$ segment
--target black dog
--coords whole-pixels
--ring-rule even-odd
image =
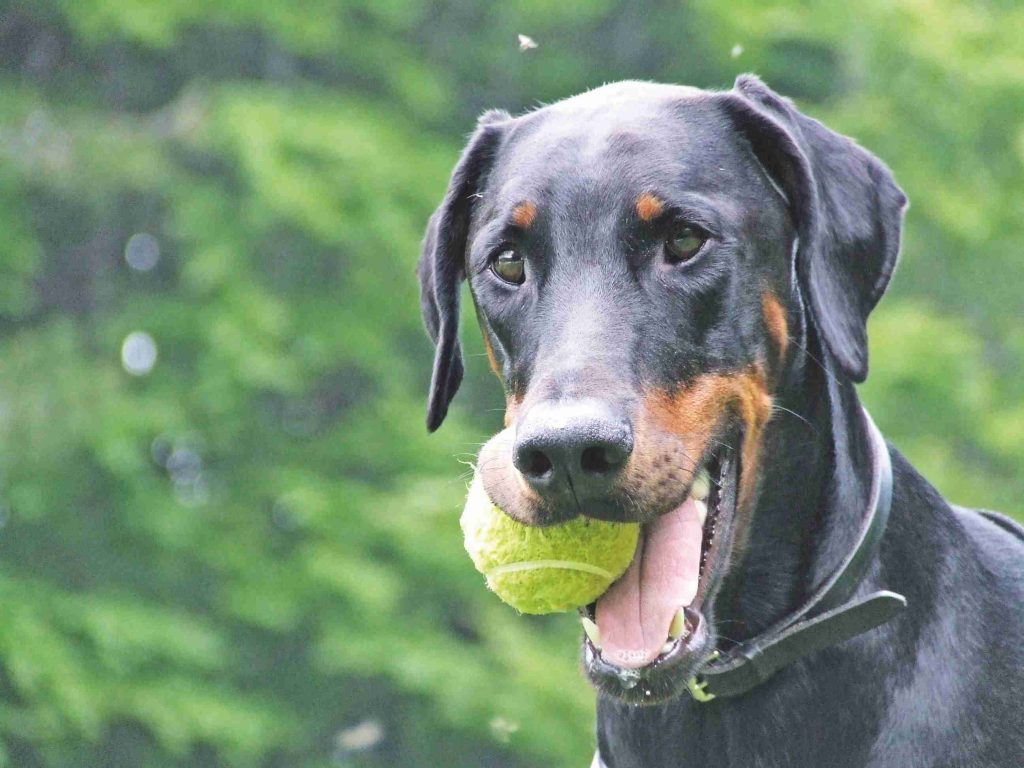
[[[885,290],[897,262],[905,198],[885,166],[862,148],[803,115],[754,77],[744,76],[729,93],[632,82],[608,86],[515,118],[504,112],[486,112],[454,171],[449,191],[428,227],[420,268],[426,324],[437,346],[427,427],[437,429],[463,376],[458,329],[460,281],[467,276],[493,368],[508,394],[507,428],[484,447],[479,460],[487,492],[510,516],[535,525],[556,523],[578,515],[645,523],[641,548],[629,573],[584,613],[584,669],[599,691],[598,758],[611,768],[707,766],[1024,766],[1024,545],[1020,529],[1003,517],[950,506],[895,450],[887,448],[859,403],[854,386],[867,376],[866,318]]]

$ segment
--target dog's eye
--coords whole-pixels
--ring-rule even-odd
[[[687,225],[677,228],[671,232],[665,243],[666,259],[669,263],[676,264],[688,261],[695,257],[704,246],[708,238],[707,234],[695,226]]]
[[[520,254],[514,250],[508,249],[500,252],[492,259],[491,270],[503,281],[516,285],[522,284],[525,278],[525,269],[524,262]]]

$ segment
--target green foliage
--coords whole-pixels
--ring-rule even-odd
[[[0,431],[0,763],[15,766],[496,766],[585,764],[591,744],[592,696],[576,669],[577,628],[570,617],[519,618],[488,595],[462,548],[457,522],[466,476],[460,464],[495,427],[501,400],[471,331],[468,383],[443,431],[428,438],[421,424],[430,353],[420,330],[413,268],[424,223],[440,197],[465,132],[485,106],[519,110],[618,78],[648,78],[727,88],[736,73],[752,70],[889,161],[913,202],[895,290],[872,321],[872,374],[863,394],[885,432],[954,500],[1021,513],[1024,437],[1021,248],[1024,243],[1024,53],[1021,10],[1011,4],[865,3],[838,13],[835,3],[500,3],[318,0],[314,3],[51,0],[0,6]],[[158,355],[151,371],[135,377],[121,364],[122,344],[133,331],[150,334]],[[154,237],[160,256],[149,270],[132,269],[124,255],[140,232]],[[516,33],[535,37],[538,49],[520,53]]]

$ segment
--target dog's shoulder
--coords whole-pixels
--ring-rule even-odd
[[[1024,766],[1024,736],[1019,727],[1021,712],[1019,692],[1024,684],[1024,649],[1017,640],[1024,631],[1024,529],[1005,515],[950,504],[903,456],[893,451],[894,502],[884,584],[908,596],[907,614],[897,624],[900,641],[893,647],[900,669],[889,676],[891,699],[868,765],[971,765]]]
[[[969,508],[952,505],[953,514],[979,551],[986,570],[1002,581],[1006,582],[1024,599],[1024,526],[1007,516],[990,510]],[[1024,609],[1024,601],[1020,605]]]

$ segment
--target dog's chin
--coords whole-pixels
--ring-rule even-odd
[[[713,602],[729,564],[735,531],[741,472],[740,461],[736,453],[723,449],[705,462],[711,481],[707,504],[707,516],[702,527],[700,570],[696,595],[689,604],[682,606],[678,616],[667,629],[664,643],[656,658],[642,665],[618,663],[602,650],[600,633],[596,622],[597,602],[579,610],[584,626],[582,658],[586,675],[595,688],[605,695],[633,705],[656,704],[677,697],[686,690],[688,681],[707,664],[717,641],[713,623]],[[639,547],[637,556],[641,558],[644,547]]]

